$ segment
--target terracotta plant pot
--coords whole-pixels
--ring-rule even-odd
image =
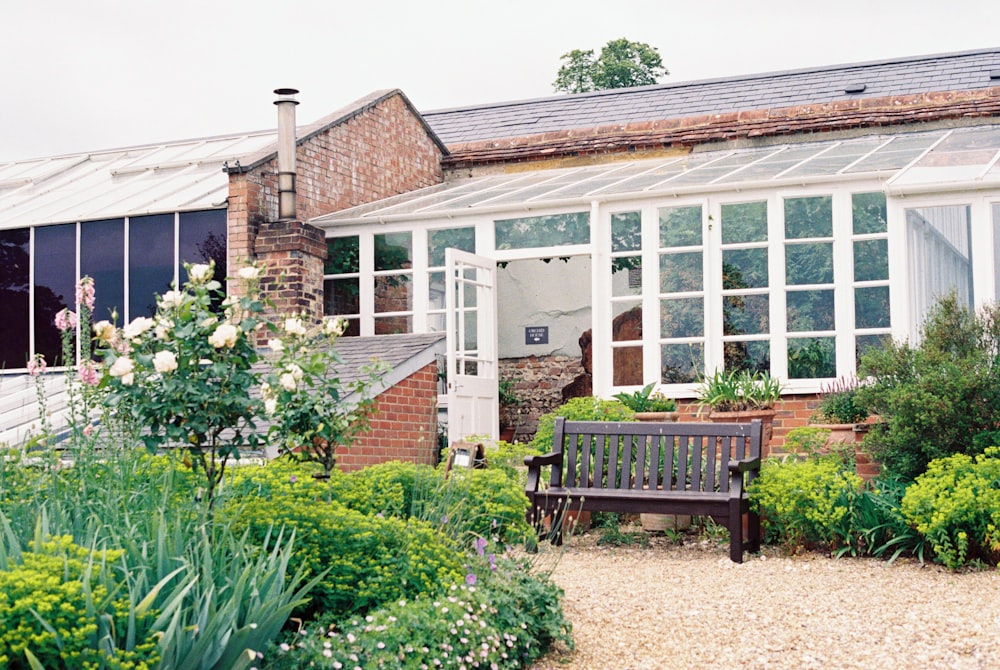
[[[773,429],[773,421],[776,413],[775,409],[762,409],[760,410],[750,410],[734,412],[721,412],[712,410],[709,416],[710,421],[716,423],[747,423],[754,419],[761,419],[762,425],[761,459],[770,455],[770,445]]]
[[[640,523],[643,529],[648,532],[683,531],[690,527],[691,523],[691,515],[658,514],[640,513]]]
[[[637,421],[652,422],[676,422],[679,417],[679,412],[674,411],[670,412],[635,412],[635,418]]]

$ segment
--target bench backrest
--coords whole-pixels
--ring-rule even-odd
[[[679,491],[729,491],[728,464],[735,459],[759,458],[762,432],[760,419],[747,423],[718,423],[586,422],[568,421],[561,417],[556,420],[554,431],[554,452],[563,451],[563,468],[552,467],[551,486],[558,487],[618,489],[659,489]]]

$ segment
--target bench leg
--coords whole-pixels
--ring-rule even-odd
[[[733,562],[738,563],[743,563],[743,537],[742,512],[739,499],[730,499],[729,512],[727,522],[730,533],[730,557]]]
[[[746,545],[746,549],[751,553],[759,553],[761,545],[761,532],[760,515],[752,510],[748,512],[748,523]]]

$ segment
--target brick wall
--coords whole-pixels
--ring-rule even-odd
[[[772,438],[770,444],[772,449],[779,449],[783,446],[787,433],[794,428],[808,425],[813,414],[819,402],[819,394],[785,395],[782,400],[775,408],[776,412],[774,417]],[[678,402],[679,421],[706,421],[709,411],[706,407],[699,415],[699,407],[696,401],[684,400]]]
[[[417,371],[392,388],[378,396],[375,415],[371,421],[371,431],[360,438],[356,444],[347,449],[337,449],[337,468],[347,472],[355,471],[371,465],[396,460],[435,465],[437,461],[437,365],[436,360]]]

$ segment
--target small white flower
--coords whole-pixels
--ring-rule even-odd
[[[173,323],[170,320],[162,319],[158,321],[154,330],[154,336],[159,340],[167,340],[173,327]]]
[[[338,336],[342,335],[346,328],[347,323],[346,320],[339,318],[333,318],[325,320],[324,324],[324,333],[328,335]]]
[[[123,334],[126,339],[133,340],[140,336],[150,329],[154,327],[156,322],[152,318],[146,317],[138,317],[123,328]]]
[[[285,372],[281,375],[279,379],[280,385],[285,389],[289,391],[294,391],[297,386],[297,382],[294,376],[290,373]]]
[[[303,371],[297,364],[293,363],[288,366],[287,371],[295,378],[296,382],[301,381],[303,375]]]
[[[264,404],[266,414],[273,415],[276,411],[277,399],[273,397],[265,398]]]
[[[184,299],[184,295],[182,292],[175,290],[166,291],[161,298],[161,307],[170,308],[180,307],[183,303]]]
[[[284,350],[284,344],[280,339],[274,338],[268,340],[267,345],[273,352],[278,353]]]
[[[306,329],[303,324],[301,318],[297,317],[290,317],[285,319],[284,330],[291,335],[306,335]]]
[[[132,373],[134,366],[134,362],[129,358],[125,356],[117,358],[110,368],[108,373],[113,377],[123,377]],[[125,383],[123,378],[123,383]]]
[[[164,350],[156,353],[153,357],[153,364],[156,371],[162,374],[171,372],[177,369],[178,366],[175,354],[172,351]]]
[[[212,335],[209,336],[208,340],[211,345],[216,348],[232,348],[235,344],[239,335],[239,330],[235,325],[227,323],[223,323],[218,325]]]
[[[111,343],[115,337],[115,328],[113,324],[105,319],[94,324],[93,328],[95,335],[100,342],[107,344]]]
[[[260,268],[253,266],[247,266],[239,269],[238,276],[242,279],[246,280],[250,280],[257,279],[260,275]]]
[[[212,278],[213,274],[213,270],[211,266],[207,264],[196,264],[191,266],[188,272],[190,279],[192,283],[201,283],[206,282]]]
[[[131,386],[134,382],[134,373],[130,372],[121,376],[121,383],[126,386]]]

